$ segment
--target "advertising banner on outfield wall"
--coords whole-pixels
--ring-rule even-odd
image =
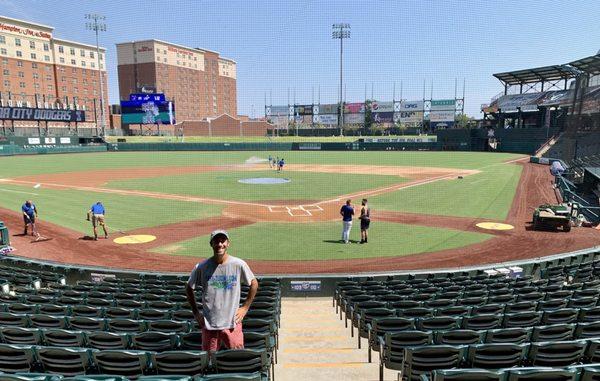
[[[363,113],[365,112],[365,107],[364,103],[348,103],[344,105],[344,114],[348,114]],[[364,116],[363,119],[364,121]]]
[[[267,106],[267,117],[268,115],[275,116],[287,116],[289,111],[289,107],[287,105],[285,106]],[[270,114],[268,113],[270,110]]]
[[[362,113],[356,113],[352,114],[344,114],[344,123],[347,124],[360,124],[364,123],[364,114]]]
[[[295,105],[294,113],[297,115],[312,115],[313,113],[313,105]]]
[[[338,104],[323,104],[319,105],[319,114],[337,114],[338,112]]]
[[[455,111],[451,110],[453,111],[434,111],[430,112],[429,117],[430,121],[435,122],[450,121],[454,121],[455,119]]]
[[[423,111],[424,107],[424,102],[422,101],[402,101],[400,104],[400,111]]]
[[[455,99],[447,99],[443,100],[432,100],[431,102],[431,106],[430,110],[433,111],[455,110],[456,108],[455,103]]]
[[[393,117],[394,113],[392,112],[376,112],[372,113],[374,123],[389,123],[393,122]]]
[[[407,123],[415,123],[422,122],[423,118],[423,112],[421,111],[402,111],[394,114],[394,119],[396,122]]]
[[[452,121],[441,121],[437,122],[430,122],[430,130],[433,131],[439,129],[443,129],[452,128],[454,124],[454,122]]]
[[[319,115],[319,123],[327,125],[337,125],[338,123],[338,115],[336,114],[323,114]]]
[[[394,103],[392,102],[385,102],[373,101],[371,104],[371,108],[372,112],[380,112],[378,113],[393,112],[394,110]]]

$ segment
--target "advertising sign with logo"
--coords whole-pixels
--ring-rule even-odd
[[[313,113],[313,105],[296,105],[295,108],[294,113],[297,115],[312,115]]]
[[[267,109],[271,108],[270,109],[270,114],[266,114],[268,115],[275,116],[287,116],[289,111],[289,110],[288,106],[267,106]]]
[[[71,138],[69,137],[61,137],[60,139],[60,143],[63,144],[71,144]]]
[[[130,94],[130,101],[148,101],[150,100],[162,102],[166,101],[165,96],[163,93],[148,94],[142,94],[144,93],[140,94]]]
[[[455,105],[455,99],[447,99],[443,100],[432,100],[431,103],[431,111],[432,111],[455,110],[456,106]]]
[[[447,121],[454,121],[455,119],[455,112],[453,111],[432,111],[429,116],[430,121],[434,122]]]
[[[400,105],[400,111],[422,111],[424,108],[424,102],[422,101],[402,101]]]
[[[282,126],[287,127],[287,126],[289,122],[287,115],[283,116],[272,116],[268,117],[268,121],[273,124],[281,128]]]
[[[320,115],[319,116],[319,120],[321,124],[332,125],[337,125],[338,123],[338,115],[336,114],[322,114]]]
[[[290,290],[296,292],[317,292],[321,291],[321,281],[291,281],[290,284]]]
[[[454,123],[453,121],[440,121],[436,122],[430,122],[430,130],[444,129],[451,128],[453,127]]]
[[[24,107],[0,107],[0,120],[30,120],[49,121],[72,122],[85,122],[85,111],[79,110],[72,110],[32,108]]]
[[[356,113],[352,114],[344,114],[344,123],[347,124],[360,124],[364,123],[364,114],[362,113]]]
[[[402,111],[398,113],[395,113],[395,121],[397,121],[403,123],[413,123],[422,122],[423,118],[423,112],[421,111]]]
[[[365,107],[364,103],[348,103],[344,105],[344,112],[345,114],[364,113],[365,111]]]
[[[394,113],[392,112],[375,112],[372,114],[373,118],[373,122],[376,123],[389,123],[393,122],[393,117]]]
[[[319,113],[322,114],[337,114],[338,112],[338,104],[322,104],[320,105],[319,106]]]
[[[44,143],[47,144],[56,144],[56,138],[54,137],[47,137],[45,138],[44,139]]]
[[[32,145],[39,144],[40,144],[40,138],[28,138],[28,144]]]
[[[392,102],[383,102],[373,101],[371,104],[371,108],[372,112],[393,112],[394,110],[394,103]]]

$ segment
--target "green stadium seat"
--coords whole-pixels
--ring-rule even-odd
[[[600,321],[594,321],[596,322],[577,323],[574,333],[574,339],[583,339],[600,337]]]
[[[148,373],[150,366],[150,354],[146,352],[142,351],[110,350],[104,350],[93,352],[94,361],[100,372],[107,374],[121,375],[127,377],[135,377]]]
[[[66,347],[85,347],[86,343],[84,333],[80,331],[57,329],[43,329],[42,332],[44,340],[47,346]]]
[[[41,314],[34,314],[29,316],[32,327],[43,328],[58,328],[62,329],[67,327],[67,321],[64,316],[57,316]]]
[[[64,376],[68,376],[81,375],[87,373],[92,366],[90,352],[91,350],[83,348],[68,348],[46,347],[36,347],[36,356],[41,363],[44,372],[60,374]]]
[[[430,376],[433,371],[437,369],[457,368],[463,359],[466,346],[434,345],[429,346],[407,347],[404,352],[403,367],[402,374],[408,381],[419,380],[421,375],[425,375]]]
[[[467,357],[467,362],[472,368],[493,369],[497,369],[515,367],[521,365],[525,357],[526,350],[528,346],[527,344],[490,343],[485,344],[469,345],[466,359]]]
[[[434,340],[435,344],[458,345],[479,344],[480,342],[481,344],[486,331],[481,331],[458,329],[455,329],[447,331],[436,331],[434,334]]]
[[[129,335],[125,333],[118,333],[99,331],[90,331],[88,332],[84,332],[85,340],[88,347],[97,349],[102,350],[114,350],[128,349],[130,345]]]
[[[43,338],[41,333],[39,329],[35,328],[9,327],[0,327],[0,335],[2,342],[7,344],[26,345],[41,345],[43,342]]]
[[[81,316],[72,316],[66,318],[69,329],[72,329],[86,331],[102,331],[106,330],[107,326],[106,320],[102,318],[97,318]]]
[[[147,324],[143,321],[139,320],[127,319],[122,319],[119,318],[115,319],[107,319],[107,324],[109,332],[126,333],[135,333],[147,331]]]
[[[404,351],[407,347],[431,344],[433,340],[433,336],[431,332],[408,330],[397,332],[386,332],[383,338],[380,338],[379,363],[379,377],[380,381],[383,381],[383,368],[394,369],[392,370],[402,371],[403,367]]]
[[[508,374],[507,381],[577,381],[577,372],[570,370],[547,368],[524,368],[518,369],[507,370]]]
[[[541,326],[536,326],[532,328],[531,342],[556,341],[565,341],[572,340],[574,334],[575,328],[575,324],[553,324],[555,325]]]
[[[442,369],[438,370],[434,370],[431,380],[434,381],[504,381],[507,375],[501,370],[475,369]]]
[[[205,373],[208,366],[209,358],[207,352],[201,351],[164,351],[166,352],[156,353],[152,355],[152,361],[158,374],[185,375],[193,376],[194,375]]]
[[[528,360],[533,366],[562,367],[572,365],[580,361],[583,356],[587,346],[586,342],[582,341],[567,341],[563,342],[531,343],[528,353]]]
[[[157,352],[168,351],[176,349],[178,345],[178,337],[174,334],[159,332],[149,331],[134,334],[130,334],[131,343],[132,349],[136,350],[153,351]]]

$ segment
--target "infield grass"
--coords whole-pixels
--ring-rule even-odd
[[[170,223],[200,219],[221,214],[222,206],[172,200],[157,199],[138,196],[127,196],[70,190],[60,190],[28,187],[4,184],[0,184],[0,207],[20,212],[22,204],[28,199],[32,199],[38,208],[40,231],[43,235],[44,220],[79,232],[91,234],[91,223],[85,220],[86,214],[92,204],[98,201],[102,201],[106,209],[106,224],[114,230],[129,230],[166,224]]]
[[[229,230],[231,238],[230,254],[244,259],[263,260],[326,260],[401,256],[461,247],[485,241],[494,236],[486,234],[383,222],[374,222],[369,232],[369,243],[364,246],[355,242],[361,239],[357,222],[351,232],[351,239],[356,243],[348,244],[340,243],[342,222],[328,222],[326,223],[259,223]],[[208,257],[213,254],[208,244],[208,236],[202,236],[154,249],[151,251],[173,255]]]

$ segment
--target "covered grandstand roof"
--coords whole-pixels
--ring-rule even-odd
[[[590,74],[594,75],[596,74],[600,74],[600,54],[596,54],[598,55],[590,56],[585,58],[570,62],[569,65],[576,68],[581,71]]]
[[[557,80],[574,78],[579,73],[575,68],[564,65],[554,65],[522,70],[500,73],[494,74],[496,78],[508,85],[512,85],[530,83],[534,83],[546,81],[555,81]]]

